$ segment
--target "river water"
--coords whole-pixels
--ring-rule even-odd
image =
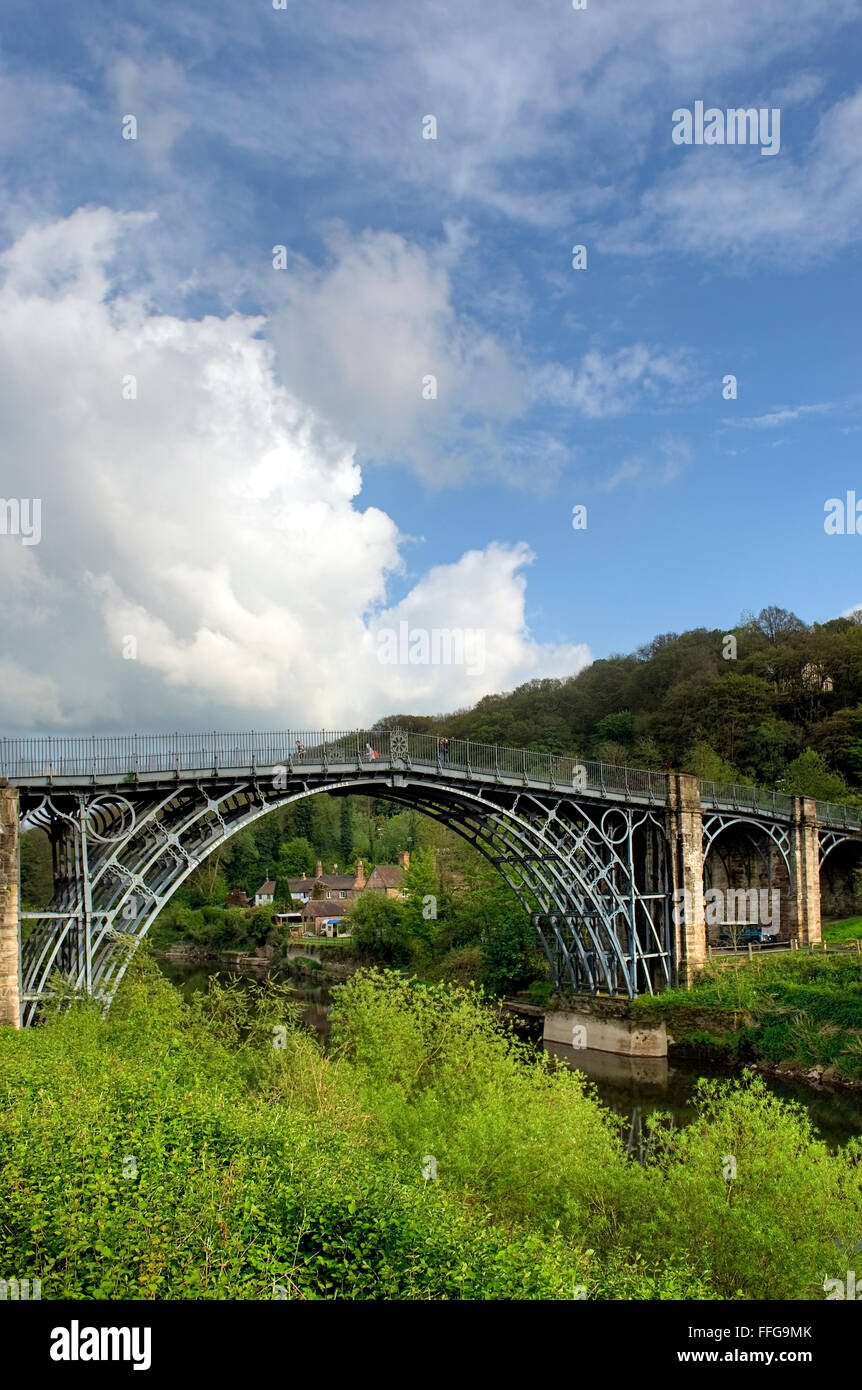
[[[650,1114],[660,1111],[671,1116],[673,1124],[684,1125],[695,1116],[694,1093],[700,1077],[729,1078],[738,1073],[701,1062],[662,1058],[633,1058],[587,1049],[577,1050],[562,1044],[545,1043],[544,1048],[562,1064],[586,1074],[604,1104],[623,1119],[627,1147],[634,1156],[642,1157],[644,1121]],[[833,1150],[862,1132],[862,1092],[805,1085],[765,1075],[765,1083],[779,1098],[802,1103],[820,1137]],[[187,997],[206,990],[210,978],[215,977],[222,981],[233,978],[261,979],[259,970],[240,971],[177,963],[159,958],[159,966],[168,979]],[[296,983],[290,993],[300,1007],[305,1025],[325,1038],[329,1031],[329,991],[324,987],[304,987]],[[281,969],[273,972],[282,981],[295,979]]]

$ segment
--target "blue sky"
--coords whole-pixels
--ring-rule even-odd
[[[824,502],[861,486],[859,340],[862,131],[860,4],[682,0],[567,3],[426,3],[236,0],[31,5],[7,0],[0,51],[3,205],[0,400],[8,429],[2,496],[42,499],[40,543],[0,534],[0,573],[12,611],[1,669],[6,730],[312,722],[362,723],[393,709],[450,709],[537,675],[562,675],[669,630],[725,626],[771,602],[819,622],[862,603],[861,538],[824,533]],[[488,639],[486,669],[382,667],[373,650],[380,630],[406,619],[412,626],[483,629]],[[780,110],[780,151],[764,158],[758,145],[675,146],[671,113],[695,105]],[[588,506],[587,530],[571,529],[573,504]],[[572,269],[573,245],[587,246],[587,269]],[[724,375],[737,377],[737,400],[722,399]],[[422,399],[424,375],[437,377],[437,399]],[[422,139],[426,116],[436,118],[436,139]],[[136,119],[136,139],[121,136],[126,115]],[[286,268],[273,268],[273,247],[285,247]]]

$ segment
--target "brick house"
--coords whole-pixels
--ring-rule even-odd
[[[399,852],[399,865],[378,865],[373,869],[366,882],[364,891],[383,892],[387,897],[404,898],[403,883],[404,874],[409,866],[409,851],[403,850]]]
[[[337,935],[347,913],[348,904],[338,899],[333,900],[317,899],[308,901],[302,909],[301,921],[306,932],[316,935],[333,937]]]

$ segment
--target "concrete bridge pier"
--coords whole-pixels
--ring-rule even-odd
[[[0,780],[0,1024],[9,1024],[15,1028],[20,1028],[20,935],[19,902],[18,791],[4,780]]]
[[[692,774],[672,773],[668,777],[667,832],[670,852],[671,886],[673,897],[672,916],[677,983],[685,987],[690,986],[696,973],[705,963],[707,939],[706,933],[703,880],[704,875],[703,830],[699,779]]]
[[[793,800],[792,821],[790,831],[790,868],[789,933],[791,940],[795,938],[800,947],[821,942],[820,857],[816,802],[813,798],[795,796]]]

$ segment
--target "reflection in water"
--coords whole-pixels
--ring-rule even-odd
[[[246,981],[250,987],[268,977],[290,984],[289,998],[300,1007],[303,1024],[324,1039],[328,1036],[331,1025],[329,1015],[329,990],[322,986],[301,986],[290,982],[296,978],[289,970],[256,967],[231,969],[215,969],[157,958],[157,962],[162,972],[180,991],[187,1002],[196,994],[206,992],[210,979],[217,979],[220,983],[240,979]]]
[[[644,1122],[651,1115],[660,1112],[667,1116],[667,1127],[689,1124],[696,1116],[694,1097],[697,1081],[702,1077],[728,1080],[740,1076],[737,1071],[700,1062],[661,1058],[635,1058],[545,1042],[545,1050],[571,1069],[583,1072],[594,1085],[599,1098],[610,1110],[629,1120],[630,1152],[637,1148],[641,1156],[646,1132]],[[763,1075],[768,1089],[785,1101],[797,1102],[803,1106],[820,1138],[834,1151],[862,1132],[862,1095],[857,1091],[816,1088]]]
[[[544,1049],[569,1068],[583,1072],[594,1085],[600,1101],[624,1121],[627,1151],[642,1161],[648,1136],[645,1120],[661,1111],[669,1128],[690,1123],[695,1116],[694,1093],[699,1077],[731,1079],[739,1073],[700,1062],[625,1056],[547,1042]],[[820,1137],[833,1151],[862,1132],[862,1093],[811,1087],[767,1076],[763,1077],[768,1088],[782,1099],[801,1103]],[[206,990],[209,978],[226,979],[245,978],[251,984],[269,975],[286,982],[308,979],[281,968],[225,970],[158,960],[162,972],[188,997]],[[330,1029],[329,992],[325,987],[305,987],[293,982],[290,995],[302,1009],[303,1024],[326,1040]]]

